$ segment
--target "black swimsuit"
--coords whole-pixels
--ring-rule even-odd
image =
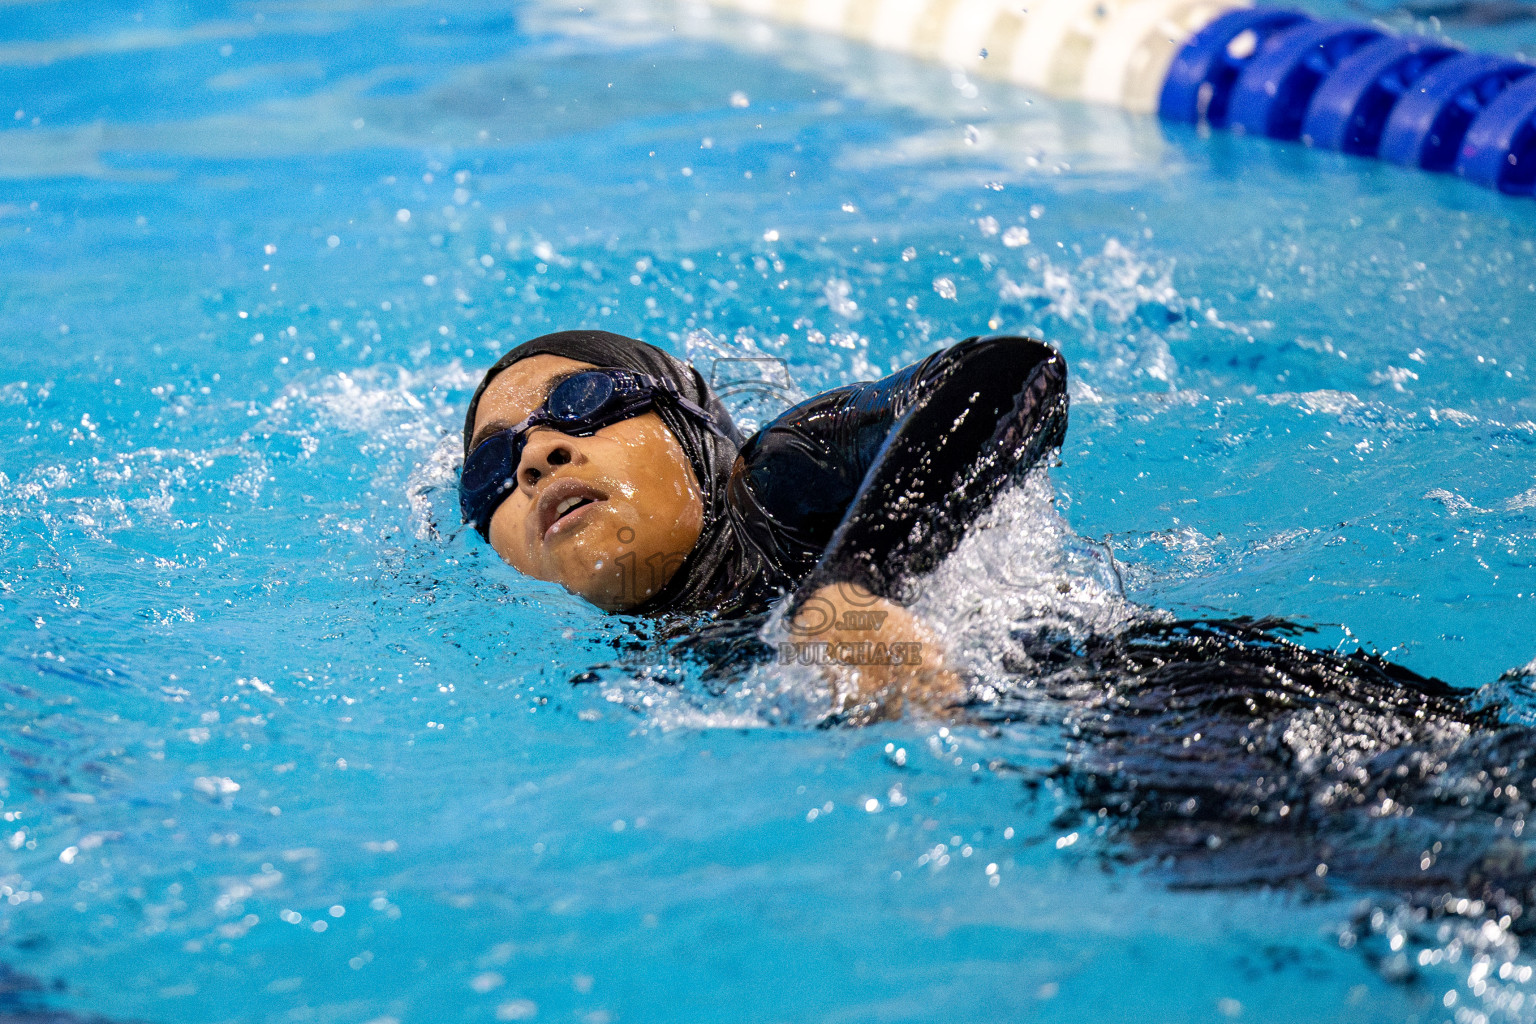
[[[730,474],[724,500],[731,531],[746,557],[702,606],[729,618],[758,611],[783,594],[839,581],[856,582],[883,596],[897,597],[905,581],[937,564],[1004,485],[1049,457],[1060,444],[1067,424],[1066,367],[1059,355],[1042,343],[1027,338],[1003,337],[963,341],[881,380],[839,387],[789,409],[745,442]]]

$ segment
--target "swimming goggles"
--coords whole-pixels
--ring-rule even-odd
[[[682,395],[671,382],[621,368],[602,368],[578,372],[560,381],[549,393],[544,403],[517,425],[486,437],[467,455],[460,478],[460,501],[463,520],[487,538],[492,514],[517,486],[517,472],[529,432],[537,427],[549,427],[572,437],[587,437],[608,426],[651,410],[664,398],[722,438],[728,436],[705,410]]]

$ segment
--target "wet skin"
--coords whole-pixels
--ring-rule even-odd
[[[608,612],[634,608],[666,584],[698,539],[704,518],[700,488],[682,447],[654,410],[603,428],[590,437],[572,437],[546,426],[531,430],[519,466],[516,490],[499,506],[490,523],[489,541],[503,559],[528,576],[556,583]],[[480,400],[473,442],[521,422],[544,401],[552,387],[567,375],[593,365],[543,353],[516,362],[494,378]]]

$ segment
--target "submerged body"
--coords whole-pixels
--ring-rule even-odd
[[[614,364],[668,377],[695,412],[665,405],[589,436],[530,438],[522,450],[520,489],[481,528],[508,561],[609,607],[659,619],[672,656],[703,660],[715,685],[783,652],[765,643],[761,627],[777,603],[787,601],[790,660],[838,668],[826,722],[860,723],[901,711],[904,700],[975,722],[1043,721],[1059,725],[1067,742],[1058,777],[1075,812],[1120,829],[1136,854],[1154,857],[1179,885],[1354,882],[1409,893],[1427,907],[1470,893],[1514,927],[1536,887],[1522,832],[1536,789],[1532,731],[1500,724],[1497,708],[1375,657],[1313,651],[1296,643],[1288,623],[1241,620],[1176,621],[1148,610],[1127,626],[1067,636],[1050,630],[1015,629],[1001,655],[1006,678],[981,695],[946,667],[934,635],[903,607],[914,582],[948,555],[1003,489],[1042,467],[1060,445],[1066,428],[1066,365],[1052,349],[1025,338],[970,339],[879,381],[842,387],[794,407],[743,442],[694,371],[641,343],[590,331],[531,342],[502,361],[515,372],[478,396],[466,420],[466,454],[487,435],[531,414],[557,373]],[[548,487],[576,475],[597,503],[566,526],[548,518]]]
[[[1016,630],[1002,660],[1015,685],[971,711],[980,719],[998,723],[1019,719],[1059,721],[1068,741],[1059,776],[1065,794],[1088,818],[1117,824],[1138,856],[1153,857],[1175,884],[1197,887],[1288,883],[1365,885],[1397,891],[1435,909],[1469,896],[1524,927],[1523,908],[1536,893],[1536,850],[1522,834],[1536,796],[1536,732],[1501,722],[1499,706],[1366,653],[1344,655],[1309,649],[1291,639],[1300,629],[1277,620],[1176,620],[1148,617],[1117,633],[1074,639]]]

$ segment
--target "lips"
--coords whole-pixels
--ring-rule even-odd
[[[607,494],[581,481],[572,479],[557,479],[550,483],[539,497],[536,510],[539,535],[546,540],[559,533],[567,524],[572,525],[582,516],[582,510],[595,503],[607,500]]]

